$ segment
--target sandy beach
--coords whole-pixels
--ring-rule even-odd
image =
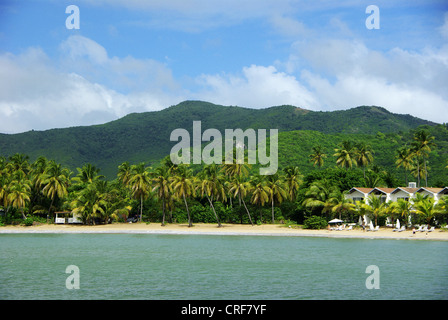
[[[90,226],[80,225],[67,225],[45,224],[27,227],[23,226],[8,226],[0,227],[0,234],[17,233],[95,233],[99,234],[124,233],[149,234],[195,234],[218,235],[249,235],[272,236],[300,236],[323,237],[346,238],[387,239],[439,240],[448,241],[448,231],[437,229],[432,232],[417,232],[413,234],[412,230],[408,230],[401,232],[394,232],[392,228],[381,228],[377,231],[365,231],[358,229],[337,231],[329,230],[311,230],[296,228],[290,228],[280,224],[253,225],[224,224],[219,229],[216,224],[206,224],[198,223],[189,228],[187,224],[168,224],[162,227],[159,223],[113,223],[115,224]]]

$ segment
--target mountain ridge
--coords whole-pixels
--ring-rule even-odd
[[[303,130],[313,130],[328,134],[366,134],[407,132],[421,125],[435,126],[436,123],[408,115],[395,114],[382,107],[372,106],[361,106],[345,110],[329,111],[312,111],[290,105],[283,105],[260,109],[255,109],[236,106],[224,106],[202,101],[188,100],[158,111],[129,114],[119,119],[102,124],[53,129],[41,131],[31,131],[15,134],[0,134],[0,156],[10,156],[16,153],[28,154],[32,160],[42,156],[58,161],[74,170],[86,163],[91,163],[101,168],[104,175],[113,176],[118,165],[125,161],[132,163],[144,162],[155,165],[168,154],[175,142],[169,142],[171,131],[178,128],[183,128],[191,132],[193,120],[201,120],[202,130],[213,128],[223,131],[225,129],[277,129],[281,132]]]

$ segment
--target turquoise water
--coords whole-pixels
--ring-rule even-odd
[[[448,242],[437,241],[312,238],[306,237],[242,236],[196,235],[88,234],[0,234],[0,299],[137,299],[166,300],[177,299],[222,300],[259,299],[263,300],[316,299],[448,299]],[[71,275],[65,272],[68,265],[76,265],[79,269],[79,289],[66,289],[66,279]],[[366,289],[366,279],[371,275],[365,271],[369,265],[377,265],[379,272],[379,289]]]

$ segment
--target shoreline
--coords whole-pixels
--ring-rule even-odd
[[[296,228],[289,228],[284,225],[278,224],[255,225],[227,224],[223,224],[221,228],[214,224],[207,224],[201,223],[193,224],[193,227],[188,227],[188,224],[168,224],[163,227],[158,223],[113,223],[115,224],[90,226],[82,225],[67,225],[45,224],[30,226],[6,226],[0,227],[0,234],[92,234],[156,234],[189,235],[233,235],[242,236],[246,235],[255,236],[287,236],[310,237],[348,238],[371,239],[390,239],[429,240],[448,241],[448,232],[437,229],[432,232],[418,232],[414,235],[410,229],[402,232],[394,232],[392,228],[381,228],[377,231],[349,230],[336,231],[327,229],[315,230]]]

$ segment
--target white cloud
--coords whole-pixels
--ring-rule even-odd
[[[448,122],[448,93],[445,88],[448,81],[448,46],[443,46],[439,49],[429,48],[425,49],[420,52],[412,52],[397,48],[384,53],[370,49],[360,41],[338,40],[331,40],[315,41],[307,44],[297,43],[290,58],[285,64],[289,69],[301,74],[300,81],[317,98],[320,108],[330,110],[341,108],[349,108],[361,105],[375,105],[382,106],[393,112],[413,115],[437,122]]]
[[[199,98],[205,100],[223,104],[238,105],[246,107],[258,108],[267,107],[284,104],[289,104],[311,108],[316,107],[317,103],[314,97],[304,86],[299,83],[295,77],[282,72],[277,71],[275,67],[271,66],[266,67],[253,65],[242,69],[242,75],[230,75],[226,74],[218,75],[202,75],[198,80],[199,84],[205,88],[205,91],[198,93]]]
[[[438,29],[441,35],[447,40],[448,40],[448,12],[445,12],[444,17],[444,22],[442,26]]]
[[[40,48],[30,48],[24,53],[17,55],[7,53],[0,55],[0,127],[0,132],[15,133],[33,129],[38,130],[53,128],[103,123],[123,116],[131,112],[158,110],[183,99],[164,90],[177,89],[169,70],[154,60],[139,60],[132,57],[120,58],[109,58],[105,49],[92,40],[79,36],[71,37],[62,45],[68,58],[64,55],[59,65],[55,65]],[[113,85],[128,87],[130,92],[123,93],[113,89]]]

